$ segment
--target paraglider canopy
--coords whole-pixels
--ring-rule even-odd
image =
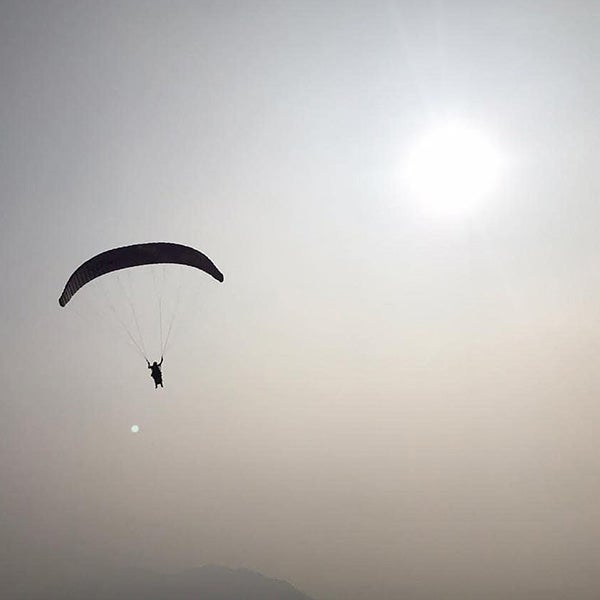
[[[223,274],[208,257],[196,249],[179,244],[164,242],[154,242],[121,247],[103,252],[86,261],[75,270],[67,282],[59,300],[60,307],[64,307],[81,287],[93,280],[108,273],[137,266],[166,263],[185,265],[196,268],[207,273],[221,283],[224,279]]]
[[[101,320],[109,328],[116,323],[126,335],[126,339],[147,362],[151,355],[163,356],[170,341],[174,322],[184,309],[186,292],[192,300],[191,289],[186,283],[194,285],[198,279],[193,272],[202,271],[221,283],[224,279],[223,274],[207,256],[194,248],[171,242],[151,242],[114,248],[98,254],[81,264],[70,276],[59,299],[60,306],[65,307],[79,290],[89,284],[89,290],[95,292],[86,296],[83,313],[74,307],[75,312],[85,320],[97,322]],[[149,354],[145,340],[155,337],[150,346],[156,349]],[[194,314],[198,314],[197,295],[193,295]],[[179,283],[175,288],[172,276],[176,272]],[[150,289],[147,274],[152,274],[152,285]],[[97,290],[102,292],[100,299],[96,295]],[[120,278],[123,272],[125,281]]]

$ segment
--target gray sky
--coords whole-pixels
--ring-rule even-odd
[[[600,291],[598,173],[600,12],[596,1],[417,1],[399,2],[1,2],[0,11],[1,338],[4,343],[0,413],[0,567],[4,582],[21,582],[62,571],[133,566],[170,572],[209,563],[247,567],[284,580],[323,600],[383,598],[594,599],[600,597],[599,420]],[[80,262],[109,247],[159,239],[190,244],[208,253],[226,275],[223,286],[204,276],[165,360],[165,389],[155,392],[144,363],[120,332],[110,333],[85,310],[91,293],[61,310],[56,301],[69,274]],[[424,216],[395,182],[404,155],[432,119],[454,114],[483,126],[501,146],[509,165],[486,204],[467,219],[447,221]]]

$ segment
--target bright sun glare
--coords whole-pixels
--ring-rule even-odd
[[[457,122],[450,122],[431,129],[417,142],[408,158],[405,174],[410,190],[419,201],[425,211],[435,215],[459,217],[471,214],[491,192],[498,180],[502,165],[500,154],[489,140],[481,133],[464,124]]]

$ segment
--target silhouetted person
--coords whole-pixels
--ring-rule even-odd
[[[153,361],[152,366],[147,359],[148,368],[151,369],[151,376],[155,383],[155,388],[156,390],[159,384],[163,387],[161,367],[164,359],[161,355],[161,359],[160,363],[154,362]]]

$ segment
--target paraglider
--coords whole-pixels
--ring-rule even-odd
[[[152,242],[114,248],[101,253],[82,263],[70,276],[58,301],[61,307],[65,307],[82,287],[107,274],[149,265],[160,265],[163,270],[163,285],[165,280],[164,265],[179,265],[199,270],[209,275],[221,283],[225,277],[209,257],[194,248],[171,242]],[[142,320],[138,318],[139,304],[137,309],[130,295],[116,273],[115,277],[121,289],[117,293],[117,301],[121,297],[128,303],[131,311],[130,316],[133,320],[132,324],[128,325],[125,318],[116,311],[108,294],[105,293],[106,300],[116,319],[125,331],[131,343],[145,359],[156,388],[163,387],[162,372],[161,368],[174,319],[179,309],[179,288],[175,302],[169,308],[173,309],[169,327],[165,338],[163,334],[163,315],[165,308],[162,293],[158,294],[155,269],[151,269],[155,291],[158,295],[156,299],[149,298],[149,288],[140,288],[142,295],[140,304],[146,309],[153,306],[156,313],[150,317],[151,329],[160,329],[160,362],[149,363],[142,335],[144,328],[139,325]],[[96,290],[92,290],[92,297]]]
[[[161,360],[158,364],[155,360],[152,364],[147,360],[148,369],[151,369],[151,377],[153,378],[155,385],[156,390],[159,384],[163,388],[161,365],[162,366],[164,358],[161,355]]]

